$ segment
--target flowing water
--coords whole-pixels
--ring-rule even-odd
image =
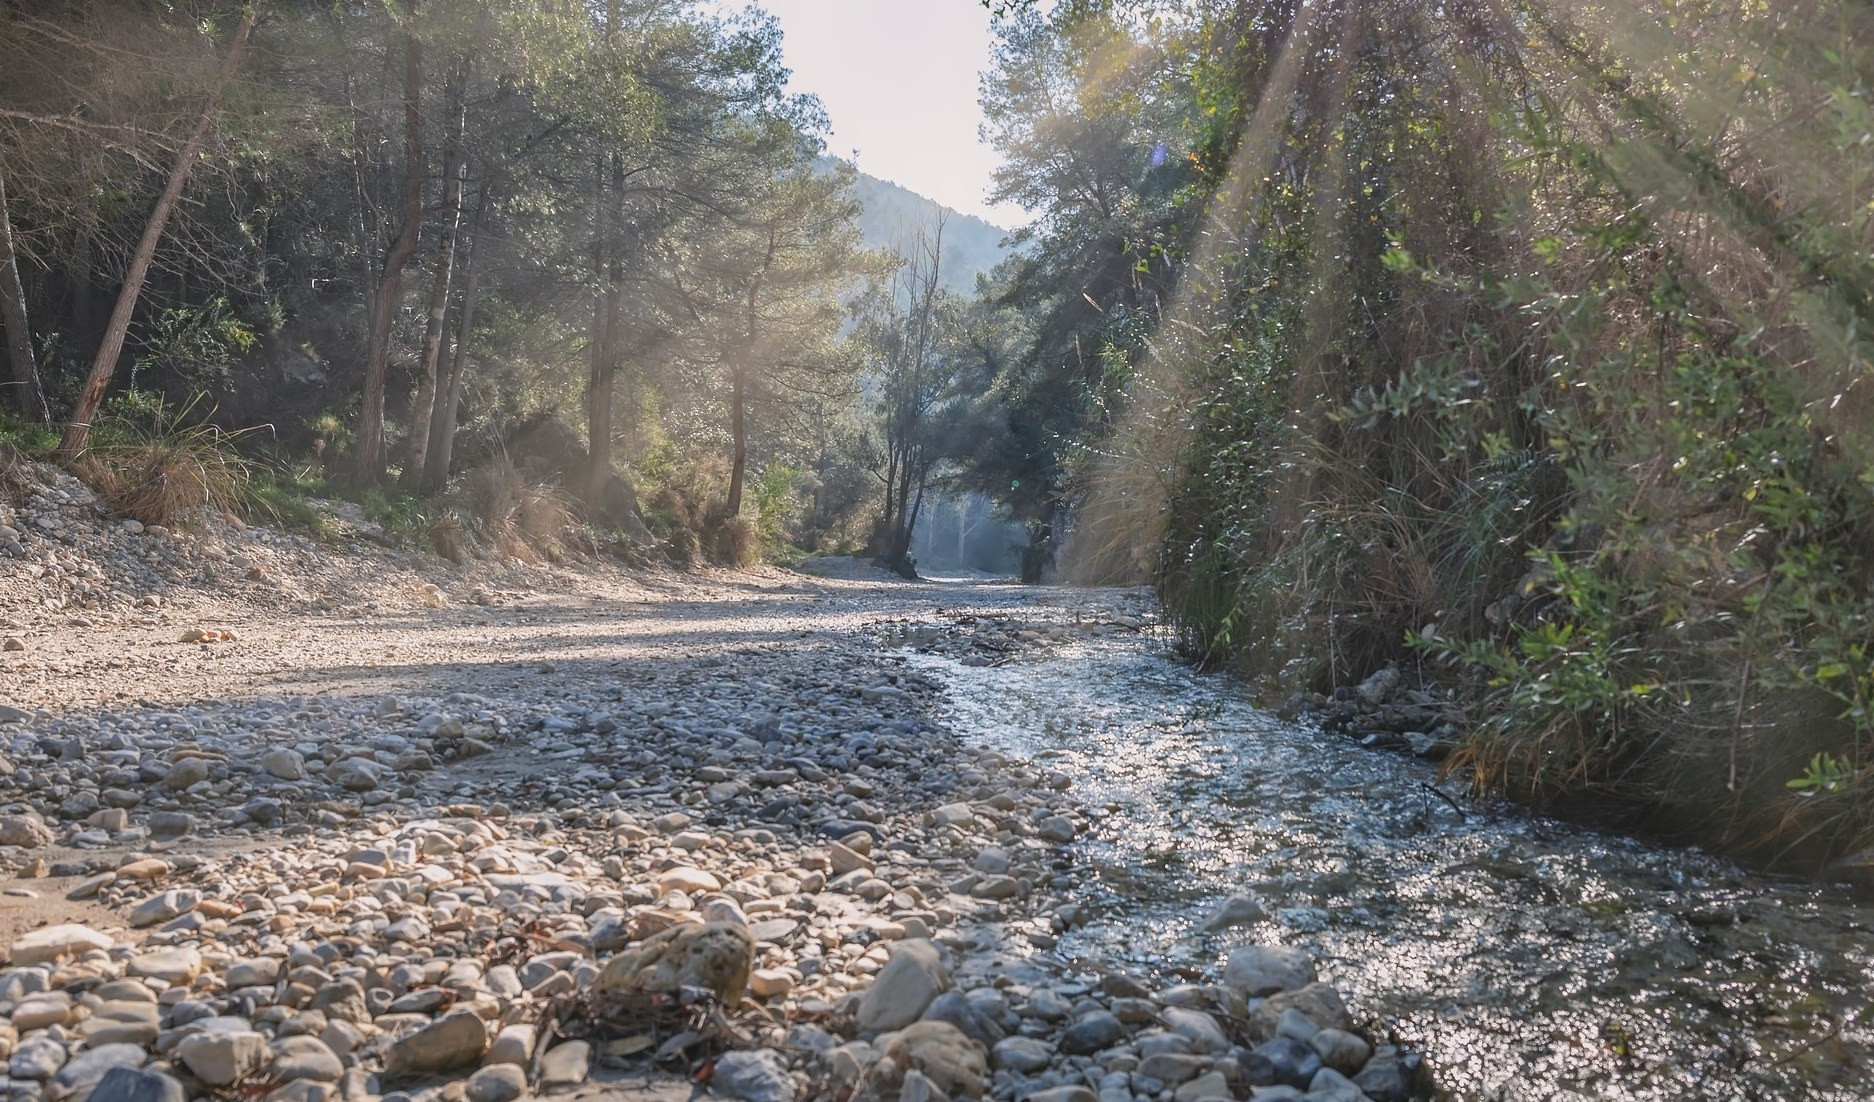
[[[1047,762],[1072,777],[1076,796],[1099,817],[1076,871],[1095,907],[1092,922],[1064,938],[1056,952],[1090,967],[1120,965],[1166,978],[1214,976],[1227,949],[1250,940],[1308,947],[1353,1008],[1425,1055],[1442,1092],[1459,1099],[1874,1099],[1874,912],[1835,889],[1753,876],[1709,856],[1576,829],[1503,810],[1455,809],[1432,788],[1438,775],[1424,763],[1281,722],[1250,704],[1239,685],[1176,665],[1149,636],[1089,639],[986,669],[930,653],[911,660],[947,685],[948,723],[980,744]],[[1270,909],[1268,922],[1219,934],[1200,932],[1208,912],[1225,895],[1256,892]]]

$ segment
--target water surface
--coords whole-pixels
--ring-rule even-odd
[[[1874,1098],[1874,914],[1838,889],[1758,877],[1706,855],[1590,832],[1500,809],[1456,811],[1433,791],[1437,772],[1425,763],[1275,720],[1227,679],[1202,676],[1168,659],[1149,636],[1086,639],[985,669],[931,653],[911,660],[947,685],[947,723],[977,743],[1050,763],[1073,778],[1075,795],[1099,816],[1078,868],[1095,919],[1063,940],[1059,953],[1089,966],[1121,965],[1167,978],[1214,976],[1229,947],[1252,940],[1308,947],[1352,1006],[1424,1053],[1443,1090],[1458,1099],[1809,1099],[1848,1102]],[[1264,898],[1271,920],[1218,935],[1199,930],[1217,900],[1247,889]]]

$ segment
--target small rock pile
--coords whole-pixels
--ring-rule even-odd
[[[1402,751],[1430,760],[1443,761],[1456,747],[1460,733],[1451,720],[1450,702],[1434,689],[1414,687],[1399,669],[1388,665],[1353,687],[1338,686],[1331,696],[1317,693],[1293,693],[1278,711],[1279,718],[1292,722],[1312,718],[1326,731],[1344,734],[1368,748]]]
[[[1146,610],[1147,601],[1142,593],[1127,594],[1114,608],[1090,608],[1070,620],[1017,617],[1013,615],[966,612],[950,614],[943,624],[921,621],[892,624],[884,633],[884,638],[895,645],[910,647],[920,653],[947,656],[968,667],[1001,666],[1039,648],[1062,645],[1078,639],[1149,630],[1154,622]]]

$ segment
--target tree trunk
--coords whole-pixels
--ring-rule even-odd
[[[738,365],[732,376],[731,425],[733,454],[731,475],[724,515],[725,520],[737,517],[741,509],[747,462],[746,417],[746,365]]]
[[[17,258],[5,189],[4,173],[0,173],[0,320],[6,327],[15,406],[25,416],[41,423],[50,422],[50,416],[37,368],[23,287],[17,264]]]
[[[390,340],[400,296],[402,274],[416,248],[422,218],[424,174],[421,111],[423,79],[422,45],[414,26],[421,0],[409,0],[406,15],[404,87],[403,91],[405,183],[403,226],[386,255],[373,304],[359,427],[355,437],[353,480],[360,485],[373,485],[381,479],[384,465],[384,416]]]
[[[429,300],[424,341],[401,481],[404,488],[414,491],[423,485],[437,389],[437,371],[445,333],[445,324],[459,235],[467,161],[461,152],[466,123],[466,87],[469,63],[464,57],[452,72],[446,97],[451,126],[444,153],[445,197],[443,207],[444,222],[438,248],[437,266]]]
[[[592,252],[593,314],[589,339],[589,373],[585,397],[588,455],[586,468],[580,473],[578,492],[589,516],[596,511],[603,487],[601,472],[609,467],[612,399],[615,378],[612,331],[617,320],[616,289],[611,281],[612,233],[612,207],[607,187],[617,172],[608,170],[614,159],[603,153],[595,164],[594,189],[594,238]]]
[[[605,491],[610,482],[615,393],[620,357],[620,315],[624,274],[622,250],[616,236],[623,220],[620,208],[625,183],[623,158],[615,153],[611,155],[610,188],[608,195],[601,189],[604,265],[602,307],[606,314],[601,343],[595,352],[588,396],[588,433],[589,453],[583,494],[588,516],[597,516],[602,506]]]
[[[426,493],[436,493],[446,486],[453,460],[453,446],[466,376],[467,347],[472,333],[483,269],[479,235],[490,198],[492,184],[484,184],[467,236],[464,291],[456,330],[452,360],[445,379],[438,384],[422,490]]]
[[[122,352],[132,316],[158,244],[181,195],[189,173],[215,121],[223,97],[236,72],[255,18],[252,9],[246,10],[238,24],[220,72],[197,124],[177,155],[164,188],[144,228],[100,346],[61,443],[58,454],[68,462],[84,451],[92,421],[100,406]]]

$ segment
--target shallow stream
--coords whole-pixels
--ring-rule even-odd
[[[986,668],[924,653],[911,661],[947,684],[947,722],[975,742],[1047,762],[1071,776],[1077,797],[1100,818],[1079,849],[1093,920],[1064,939],[1056,952],[1088,966],[1121,965],[1168,979],[1214,977],[1228,948],[1252,940],[1308,947],[1356,1011],[1425,1055],[1442,1091],[1457,1099],[1874,1099],[1874,911],[1836,889],[1757,877],[1705,855],[1582,830],[1500,809],[1475,809],[1448,783],[1462,813],[1432,790],[1438,774],[1425,763],[1275,720],[1228,679],[1203,676],[1173,662],[1148,635],[1085,639]],[[1263,897],[1272,917],[1259,925],[1209,935],[1199,929],[1219,899],[1249,890]]]

